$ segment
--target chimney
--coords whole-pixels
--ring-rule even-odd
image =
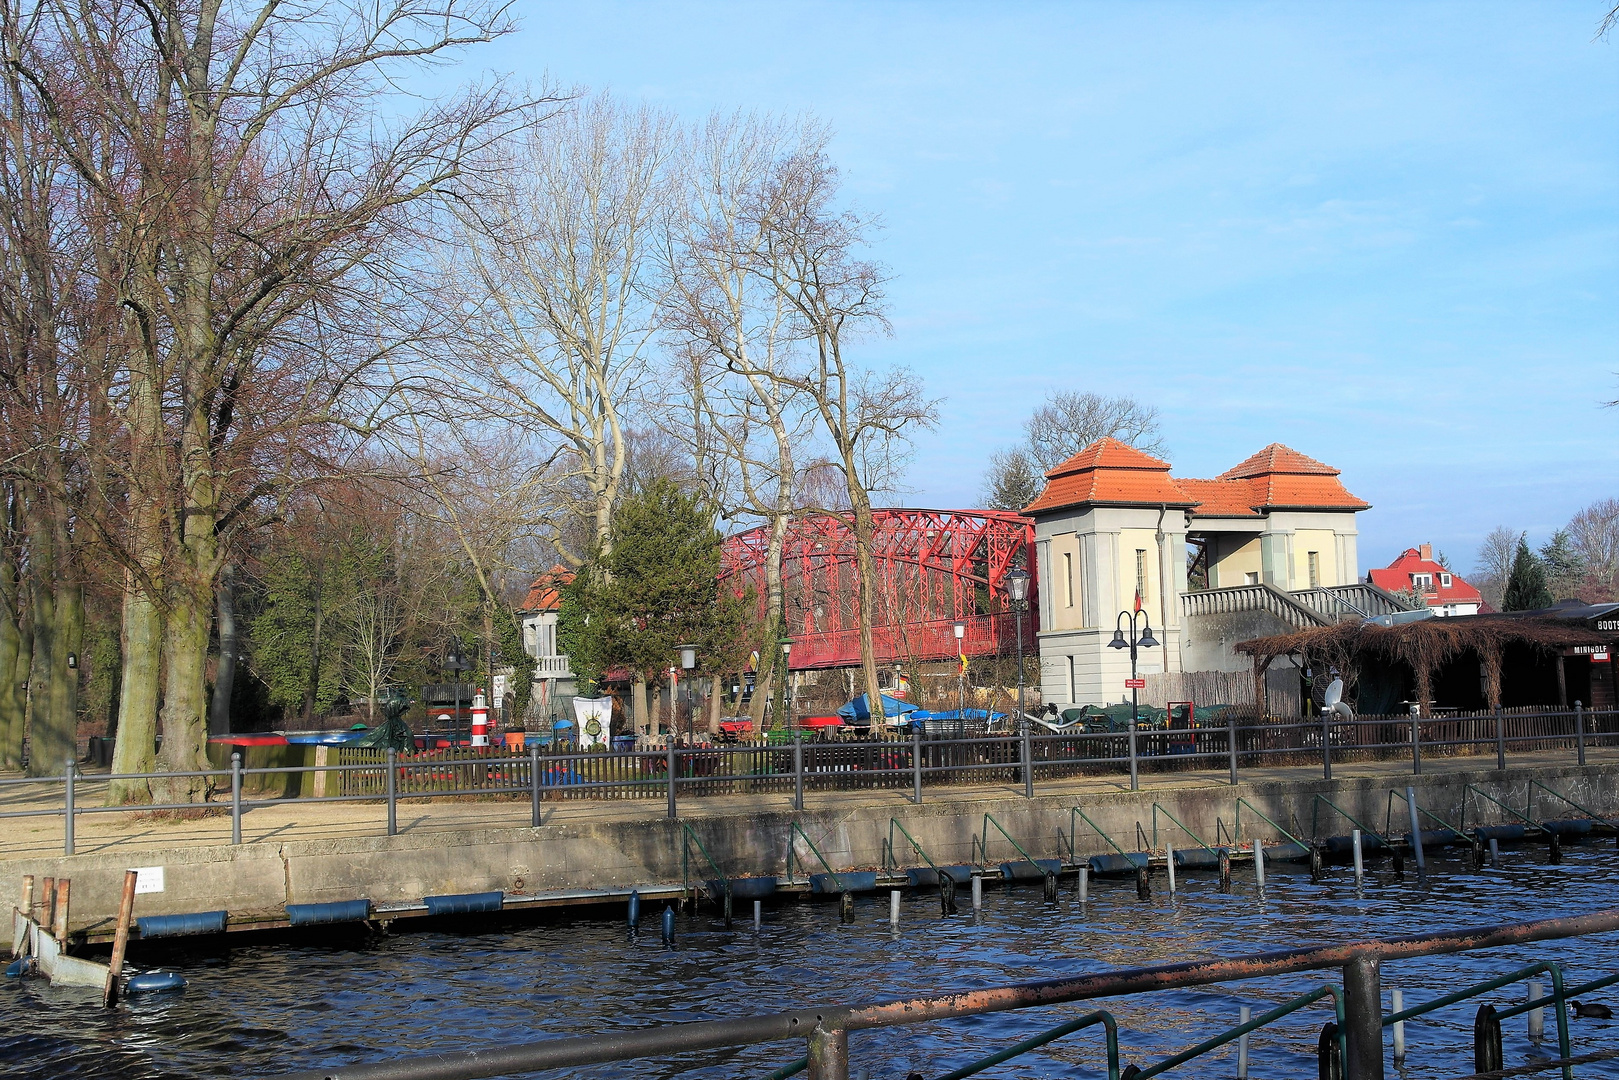
[[[1432,561],[1432,547],[1430,543],[1424,543],[1420,545],[1420,558],[1424,561]]]

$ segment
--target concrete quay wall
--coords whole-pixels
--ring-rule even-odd
[[[653,811],[638,820],[574,818],[538,827],[156,849],[116,848],[88,854],[0,860],[0,887],[17,895],[22,874],[72,878],[72,928],[99,933],[114,918],[124,870],[133,867],[163,867],[164,890],[137,896],[137,916],[227,909],[234,925],[284,920],[283,906],[368,898],[376,905],[418,902],[423,896],[496,890],[522,894],[680,883],[682,875],[682,825]],[[1619,764],[1316,780],[1296,780],[1024,798],[1008,794],[967,801],[946,791],[931,793],[920,807],[874,791],[871,803],[856,803],[851,792],[809,796],[812,807],[729,814],[699,813],[683,818],[728,876],[785,875],[792,824],[795,820],[835,870],[879,867],[892,818],[901,823],[939,866],[971,862],[988,813],[1035,858],[1066,857],[1072,807],[1078,806],[1125,850],[1138,850],[1137,823],[1151,839],[1154,802],[1213,845],[1219,823],[1229,838],[1241,797],[1297,836],[1308,834],[1319,793],[1374,830],[1384,830],[1389,794],[1413,784],[1422,808],[1456,823],[1468,783],[1521,811],[1534,803],[1537,819],[1583,816],[1531,784],[1535,781],[1599,814],[1619,816]],[[1079,857],[1111,850],[1102,838],[1078,819],[1073,820],[1074,845]],[[1241,816],[1242,839],[1283,840],[1276,830],[1245,808]],[[1469,800],[1467,822],[1516,820],[1475,795]],[[987,863],[1018,859],[1010,843],[991,827]],[[1158,845],[1195,846],[1161,811]],[[1323,806],[1318,810],[1321,836],[1346,834],[1352,826]],[[819,861],[797,840],[792,863],[796,875],[821,871]],[[901,866],[922,864],[896,829],[895,854]],[[693,844],[690,867],[694,879],[713,876]],[[1389,831],[1402,836],[1410,826],[1399,801]]]

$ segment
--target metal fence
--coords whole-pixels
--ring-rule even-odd
[[[85,774],[71,761],[62,776],[0,780],[0,818],[52,816],[64,818],[64,851],[74,853],[75,820],[87,814],[197,811],[200,804],[187,802],[105,806],[110,781],[203,779],[210,805],[231,810],[233,843],[240,843],[242,813],[256,807],[321,802],[386,802],[388,835],[396,833],[399,800],[467,796],[528,797],[533,825],[540,823],[542,802],[563,799],[657,799],[676,818],[680,799],[791,792],[796,809],[803,809],[806,793],[871,789],[910,789],[911,799],[921,803],[926,789],[951,785],[1016,783],[1032,798],[1040,785],[1080,776],[1129,775],[1134,789],[1140,773],[1221,769],[1235,785],[1243,768],[1317,763],[1328,780],[1334,764],[1379,761],[1420,774],[1426,758],[1481,755],[1503,770],[1514,753],[1566,752],[1571,763],[1586,764],[1588,750],[1619,746],[1619,709],[1597,712],[1578,707],[1564,711],[1505,711],[1443,718],[1326,716],[1319,722],[1245,723],[1234,717],[1217,726],[1050,732],[939,737],[916,727],[907,738],[894,736],[706,746],[666,745],[643,749],[585,751],[533,746],[525,752],[465,747],[411,753],[338,747],[327,764],[247,769],[234,754],[231,769],[178,773]],[[312,795],[274,798],[245,797],[245,780],[313,773]],[[60,800],[42,804],[54,785]],[[33,794],[37,805],[14,809]]]
[[[283,1076],[278,1080],[472,1080],[737,1046],[799,1042],[806,1055],[769,1075],[777,1080],[803,1072],[812,1080],[849,1080],[852,1033],[983,1014],[1319,970],[1340,972],[1341,986],[1329,985],[1145,1069],[1135,1065],[1121,1073],[1115,1024],[1110,1014],[1092,1013],[946,1075],[959,1079],[1093,1024],[1106,1024],[1110,1078],[1154,1076],[1229,1043],[1291,1011],[1331,996],[1335,1018],[1323,1028],[1318,1051],[1319,1075],[1355,1080],[1383,1080],[1385,1030],[1455,1002],[1488,995],[1539,971],[1553,975],[1553,994],[1500,1011],[1485,1003],[1475,1026],[1475,1064],[1500,1052],[1500,1026],[1488,1021],[1533,1007],[1552,1009],[1557,1028],[1559,1057],[1548,1063],[1569,1080],[1573,1063],[1614,1057],[1610,1049],[1574,1058],[1568,1030],[1568,1000],[1619,981],[1613,973],[1578,986],[1566,986],[1560,966],[1543,962],[1414,1007],[1383,1013],[1380,968],[1388,962],[1619,930],[1619,908],[1579,916],[1337,945],[1304,947],[1242,957],[1168,964],[865,1004],[831,1004],[771,1015],[677,1024],[443,1053],[411,1059],[327,1067]]]

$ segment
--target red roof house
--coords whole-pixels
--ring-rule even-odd
[[[1418,548],[1407,549],[1387,567],[1368,571],[1368,582],[1390,593],[1403,593],[1422,596],[1428,606],[1441,616],[1478,614],[1483,604],[1481,592],[1432,558],[1432,545],[1425,543]]]

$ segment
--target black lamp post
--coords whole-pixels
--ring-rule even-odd
[[[790,673],[790,655],[792,644],[790,640],[784,638],[779,642],[783,658],[783,687],[785,700],[786,720],[789,728],[795,732],[795,738],[797,730],[793,720],[792,709],[792,685]]]
[[[1026,728],[1028,723],[1025,711],[1024,695],[1025,679],[1021,641],[1025,617],[1028,606],[1027,599],[1031,575],[1024,569],[1019,567],[1010,571],[1005,578],[1009,596],[1017,615],[1016,628],[1016,649],[1018,672],[1018,713],[1020,726]]]
[[[958,647],[958,720],[965,721],[965,668],[964,637],[966,628],[964,622],[956,622],[953,627],[953,631]]]
[[[453,645],[446,657],[444,667],[451,675],[455,705],[452,721],[451,741],[452,745],[459,739],[460,711],[460,673],[465,671],[469,666]]]
[[[686,695],[688,707],[688,745],[692,745],[694,741],[694,710],[692,687],[691,688],[692,672],[696,666],[696,645],[681,645],[679,649],[681,667],[685,673],[686,687]]]
[[[1137,730],[1139,711],[1137,665],[1138,649],[1155,647],[1160,643],[1153,637],[1149,617],[1145,611],[1122,611],[1117,618],[1115,634],[1108,647],[1115,649],[1129,648],[1131,669],[1130,684],[1132,704],[1132,720],[1129,732],[1130,790],[1138,790]],[[1122,626],[1128,621],[1131,635],[1127,640]],[[1141,631],[1137,637],[1137,619],[1139,615],[1141,622]]]

